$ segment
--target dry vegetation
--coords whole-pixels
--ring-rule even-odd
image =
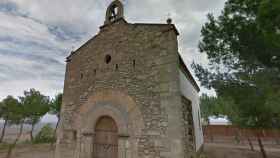
[[[251,151],[249,146],[243,145],[228,144],[218,143],[206,143],[205,146],[204,150],[206,155],[207,155],[207,158],[262,158],[261,153],[260,153],[258,148],[256,148],[256,151]],[[272,147],[267,147],[266,150],[268,157],[269,158],[280,158],[280,146],[274,146]]]
[[[205,145],[205,150],[206,158],[261,158],[261,154],[257,151],[250,151],[249,147],[245,146],[239,146],[230,144],[212,143],[208,143],[206,144]],[[25,144],[19,144],[13,153],[12,158],[53,158],[53,154],[54,154],[53,150],[50,146],[49,144],[41,144],[37,145]],[[267,148],[268,157],[271,158],[280,158],[280,147],[274,146],[276,147]],[[0,158],[6,158],[7,149],[3,144],[0,148]]]
[[[206,143],[204,147],[205,156],[202,158],[261,158],[261,154],[258,148],[257,142],[253,141],[255,151],[250,151],[250,147],[246,141],[243,141],[238,144],[232,140],[230,141],[227,139],[220,139],[216,138],[214,142],[211,142],[207,139],[205,139]],[[21,139],[15,150],[13,152],[11,158],[54,158],[54,146],[52,149],[50,144],[34,144],[28,143],[29,137],[28,132],[25,131],[21,138]],[[265,148],[269,158],[280,158],[280,145],[276,145],[276,143],[269,141],[265,141]],[[7,153],[8,149],[8,145],[0,144],[0,158],[6,158]],[[9,132],[5,140],[7,142],[12,142],[12,141],[16,135],[16,131],[10,130],[9,128]]]
[[[53,151],[49,144],[40,144],[36,145],[26,144],[18,144],[16,148],[12,154],[12,158],[52,158],[54,153],[53,152]],[[0,158],[6,158],[7,152],[8,147],[6,146],[2,146],[0,149]]]

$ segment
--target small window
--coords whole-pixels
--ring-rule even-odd
[[[136,62],[137,61],[133,60],[133,68],[135,68]]]
[[[73,132],[73,139],[76,140],[77,140],[77,131],[75,129]]]
[[[107,63],[108,65],[111,61],[111,56],[110,55],[106,55],[105,58],[106,65]]]
[[[94,75],[96,75],[97,71],[98,70],[94,69]]]
[[[83,79],[84,76],[82,72],[80,75],[81,80],[82,79]]]
[[[116,71],[118,71],[119,66],[118,65],[117,63],[115,66]]]

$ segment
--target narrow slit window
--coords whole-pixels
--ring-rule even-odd
[[[133,68],[135,68],[136,62],[137,61],[133,60]]]
[[[111,62],[112,57],[110,55],[106,55],[105,58],[105,63],[108,64]]]
[[[97,71],[98,70],[94,69],[94,75],[96,75]]]

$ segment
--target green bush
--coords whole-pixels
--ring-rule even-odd
[[[9,148],[10,144],[6,143],[1,143],[0,146],[0,150],[5,150]]]
[[[35,143],[51,143],[55,142],[56,138],[54,136],[54,129],[50,126],[52,125],[49,124],[45,125],[35,137],[34,142]]]

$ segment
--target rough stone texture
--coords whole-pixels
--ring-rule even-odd
[[[62,110],[61,114],[62,118],[59,128],[56,153],[56,158],[91,158],[93,150],[93,138],[95,125],[98,119],[103,116],[109,116],[114,119],[118,127],[119,138],[118,149],[119,158],[185,158],[189,155],[185,149],[188,142],[185,138],[185,133],[188,129],[184,127],[183,112],[183,105],[181,97],[179,81],[179,62],[177,38],[178,33],[174,25],[170,24],[129,24],[123,18],[118,20],[101,28],[99,33],[67,58],[67,63],[63,101]],[[106,56],[111,55],[111,61],[106,64]]]
[[[193,127],[192,131],[194,136],[194,143],[195,143],[194,147],[196,152],[199,152],[203,145],[203,133],[200,119],[200,115],[199,100],[198,92],[195,87],[192,83],[190,76],[191,75],[187,75],[187,71],[181,68],[183,67],[181,66],[179,73],[181,93],[183,97],[187,99],[191,106],[192,113],[188,113],[192,115],[192,120]]]
[[[182,97],[182,101],[183,109],[182,107],[183,117],[183,125],[185,129],[184,130],[184,139],[183,137],[184,143],[184,148],[186,155],[186,157],[194,157],[195,153],[195,139],[194,130],[193,119],[192,110],[191,101],[190,101],[183,96]]]

